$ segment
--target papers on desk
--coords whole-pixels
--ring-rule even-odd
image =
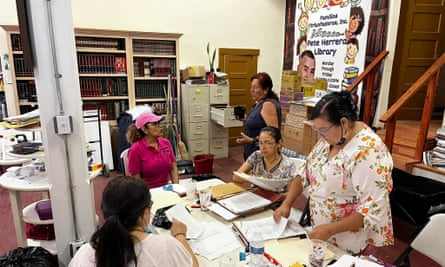
[[[245,214],[259,210],[263,209],[267,206],[273,202],[263,197],[249,191],[247,191],[234,196],[217,201],[217,203],[227,209],[231,212],[238,215]]]
[[[176,219],[187,225],[187,238],[192,249],[195,253],[212,260],[224,254],[239,248],[241,247],[241,245],[233,232],[230,228],[219,222],[204,223],[196,221],[182,204],[177,204],[165,212],[169,220]]]
[[[305,236],[305,231],[303,227],[299,225],[296,221],[290,220],[286,218],[282,218],[279,223],[275,223],[272,216],[268,216],[270,217],[253,220],[245,221],[237,221],[233,223],[234,229],[242,235],[248,241],[250,240],[251,236],[254,232],[253,229],[259,229],[262,235],[265,240],[288,238],[286,237]]]
[[[334,264],[328,265],[331,267],[341,267],[346,266],[365,267],[381,267],[383,266],[376,263],[356,257],[349,255],[342,255]]]
[[[262,177],[254,176],[244,173],[236,171],[233,173],[241,178],[246,180],[253,184],[257,185],[258,187],[277,192],[281,192],[285,187],[289,181],[291,179],[271,179]]]
[[[208,223],[204,223],[204,232],[200,235],[198,239],[194,240],[190,240],[189,243],[194,253],[202,256],[210,260],[213,260],[225,254],[241,247],[240,243],[231,229],[223,224],[219,222],[212,222]]]
[[[189,239],[196,239],[203,233],[204,229],[203,225],[193,218],[184,205],[180,204],[177,204],[165,212],[167,217],[171,222],[174,218],[184,223],[187,227],[187,234],[186,238]]]

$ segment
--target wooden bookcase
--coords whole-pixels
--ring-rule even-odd
[[[151,104],[159,113],[166,113],[166,102],[169,89],[174,91],[169,94],[176,97],[173,101],[178,100],[179,85],[176,81],[179,76],[179,67],[178,55],[179,39],[182,34],[172,33],[163,33],[86,29],[75,29],[75,41],[78,66],[80,89],[84,110],[101,109],[101,120],[115,120],[120,113],[139,104]],[[15,113],[8,116],[18,115],[32,110],[38,107],[35,84],[32,70],[23,66],[23,54],[18,26],[3,25],[1,26],[6,32],[10,58],[13,93],[12,101],[8,101],[9,110]]]

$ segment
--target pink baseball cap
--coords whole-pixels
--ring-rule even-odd
[[[148,123],[157,122],[161,121],[166,117],[163,115],[159,116],[154,114],[150,112],[146,112],[144,113],[143,113],[137,117],[135,124],[138,129],[140,129],[145,125]]]

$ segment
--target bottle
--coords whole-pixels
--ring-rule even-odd
[[[254,267],[255,266],[263,266],[264,264],[264,260],[263,262],[264,256],[263,257],[264,251],[264,239],[259,229],[254,229],[249,244],[249,258],[250,266]]]

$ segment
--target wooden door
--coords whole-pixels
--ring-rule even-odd
[[[445,50],[445,4],[443,0],[421,0],[415,1],[411,0],[407,1],[403,0],[401,6],[397,46],[396,48],[392,73],[389,103],[391,105],[424,73]],[[409,119],[416,120],[420,119],[423,109],[426,91],[426,86],[402,108],[397,115],[397,119]]]
[[[221,71],[227,73],[230,84],[230,105],[233,106],[241,105],[246,107],[246,114],[249,114],[251,107],[254,102],[251,96],[250,89],[250,80],[251,76],[257,73],[257,59],[260,51],[256,49],[239,49],[221,48],[219,51],[219,67]],[[236,145],[236,138],[240,136],[240,132],[243,131],[243,127],[229,128],[229,145],[231,146]]]

